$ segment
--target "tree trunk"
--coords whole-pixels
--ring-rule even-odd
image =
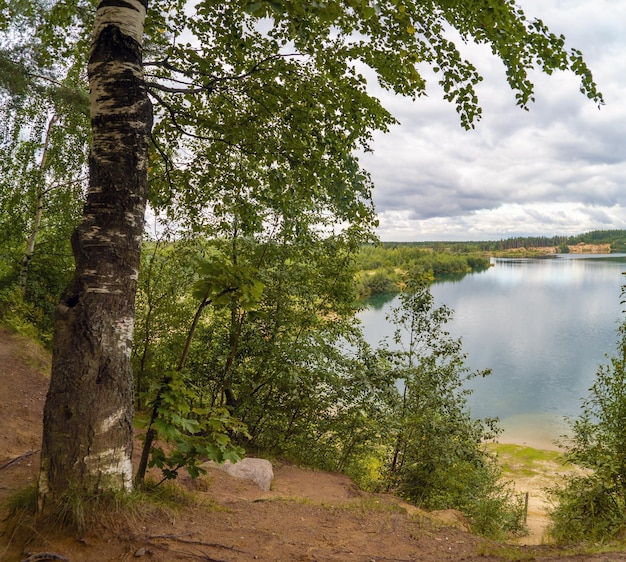
[[[27,247],[23,257],[18,282],[20,290],[25,293],[29,267],[31,260],[35,250],[35,246],[42,220],[45,189],[44,184],[45,170],[50,143],[51,131],[57,120],[57,116],[53,115],[48,123],[45,136],[39,168],[39,173],[37,179],[38,183],[36,187],[36,207],[30,234],[27,243]]]
[[[44,425],[39,486],[39,509],[45,511],[49,499],[61,498],[70,491],[84,497],[110,490],[129,490],[132,486],[133,390],[130,356],[134,322],[135,297],[146,205],[149,137],[152,124],[152,112],[143,77],[141,47],[147,0],[103,0],[97,8],[89,64],[90,105],[93,138],[90,157],[90,182],[82,219],[72,238],[76,268],[73,280],[64,293],[55,311],[52,374],[44,412]]]

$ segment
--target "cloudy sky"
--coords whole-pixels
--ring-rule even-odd
[[[375,184],[374,199],[380,218],[379,236],[386,241],[437,240],[495,240],[520,235],[541,235],[576,234],[596,229],[626,228],[626,0],[517,0],[529,18],[540,17],[554,33],[567,35],[567,45],[581,49],[607,102],[601,109],[579,92],[579,80],[571,74],[533,75],[537,97],[529,112],[516,108],[514,94],[506,84],[502,63],[485,48],[471,47],[465,52],[485,78],[478,90],[484,116],[473,131],[464,131],[453,106],[442,100],[436,83],[431,82],[427,97],[413,102],[382,93],[381,101],[402,122],[387,134],[376,136],[373,155],[364,155],[361,162],[370,171]]]

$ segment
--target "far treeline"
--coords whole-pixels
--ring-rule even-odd
[[[515,237],[497,241],[456,241],[450,242],[438,241],[416,242],[383,242],[376,245],[365,245],[361,247],[357,261],[360,272],[357,278],[357,291],[360,298],[366,298],[376,295],[400,292],[405,278],[433,280],[453,276],[462,276],[468,273],[486,270],[490,265],[490,257],[525,256],[546,256],[548,248],[556,253],[569,253],[573,247],[582,244],[592,246],[605,246],[603,250],[613,252],[626,252],[626,230],[596,230],[574,236],[530,237]]]
[[[549,248],[554,247],[558,248],[560,253],[567,253],[570,246],[581,244],[601,245],[609,243],[612,252],[626,252],[626,230],[596,230],[572,236],[557,235],[549,237],[543,236],[514,237],[495,241],[457,241],[449,242],[437,241],[415,242],[386,242],[381,245],[387,248],[394,248],[402,246],[412,246],[429,249],[436,251],[446,251],[456,253],[481,252],[494,252],[523,249],[530,250],[540,248]]]

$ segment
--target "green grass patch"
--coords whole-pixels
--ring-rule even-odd
[[[2,507],[9,513],[5,519],[11,535],[24,531],[29,532],[33,529],[45,530],[56,529],[81,534],[100,525],[107,527],[112,520],[118,523],[123,520],[130,524],[134,522],[151,520],[161,517],[168,519],[181,511],[189,508],[200,507],[204,510],[224,510],[221,506],[175,483],[166,483],[159,487],[149,480],[144,489],[130,492],[107,492],[89,497],[85,497],[72,490],[65,493],[62,497],[51,500],[44,514],[37,514],[37,487],[33,485],[17,490],[4,501]]]
[[[531,477],[552,472],[556,470],[560,473],[568,472],[574,468],[567,464],[562,453],[558,451],[536,449],[531,447],[513,444],[494,443],[488,445],[488,450],[497,455],[498,461],[503,470],[505,477],[514,479],[517,477]]]

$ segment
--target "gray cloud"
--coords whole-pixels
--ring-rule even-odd
[[[373,154],[360,157],[375,181],[374,200],[381,219],[380,237],[385,240],[496,239],[523,234],[573,234],[596,228],[624,228],[626,213],[626,70],[626,4],[617,0],[521,0],[520,4],[529,16],[539,16],[555,33],[565,33],[569,44],[582,50],[607,101],[601,110],[578,92],[579,82],[575,76],[559,72],[550,77],[533,73],[537,100],[528,113],[515,107],[514,97],[505,80],[502,64],[484,47],[468,46],[466,55],[472,59],[486,78],[478,89],[484,117],[475,130],[467,132],[461,129],[453,107],[441,99],[435,81],[427,97],[411,102],[383,92],[375,92],[402,123],[387,134],[376,136]]]

